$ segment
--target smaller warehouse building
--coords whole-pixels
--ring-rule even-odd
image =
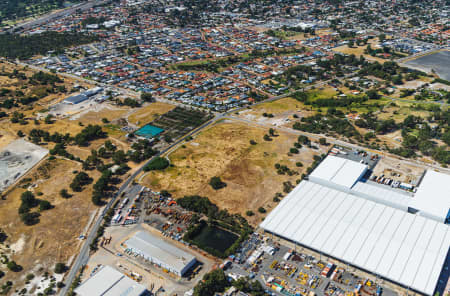
[[[192,255],[166,242],[161,239],[143,231],[139,231],[132,237],[123,243],[125,244],[126,250],[141,256],[145,259],[177,275],[182,276],[196,263],[196,258]]]
[[[83,94],[77,94],[79,95],[74,95],[69,97],[64,100],[64,103],[69,104],[70,104],[74,105],[82,102],[88,99],[89,97]]]
[[[75,289],[76,294],[82,296],[115,296],[119,295],[126,296],[141,296],[150,295],[147,289],[133,280],[110,266],[104,266],[92,276]]]

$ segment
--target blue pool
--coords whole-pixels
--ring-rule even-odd
[[[164,130],[155,126],[148,124],[144,126],[134,133],[136,134],[136,135],[148,138],[152,138],[161,134]]]

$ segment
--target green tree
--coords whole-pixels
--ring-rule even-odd
[[[56,263],[55,267],[54,269],[55,273],[60,274],[64,273],[67,269],[66,265],[63,263]]]
[[[67,189],[61,189],[60,194],[61,197],[64,198],[69,198],[72,196],[68,193]]]
[[[226,183],[222,181],[220,177],[216,176],[215,176],[211,178],[209,183],[213,189],[218,190],[222,188],[226,187]]]
[[[194,296],[212,296],[216,293],[220,293],[225,291],[225,288],[229,286],[229,283],[223,270],[221,269],[216,269],[209,273],[205,274],[202,281],[194,288]]]
[[[153,94],[147,93],[141,93],[141,97],[140,95],[141,100],[145,101],[146,102],[153,102],[154,100],[153,96],[151,95]]]
[[[22,270],[23,269],[22,266],[18,265],[15,261],[9,261],[7,264],[7,268],[12,271],[14,272],[18,272]]]
[[[170,163],[169,162],[166,158],[160,157],[156,157],[150,161],[146,166],[144,166],[143,170],[146,171],[159,170],[163,170],[168,167]]]
[[[43,211],[48,210],[52,208],[53,208],[53,207],[49,201],[45,200],[41,200],[39,203],[39,207],[40,211]]]

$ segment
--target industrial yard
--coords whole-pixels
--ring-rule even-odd
[[[4,191],[18,180],[47,155],[48,150],[39,146],[33,144],[22,139],[18,139],[7,146],[0,152],[0,193]]]

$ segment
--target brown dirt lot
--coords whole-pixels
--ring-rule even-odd
[[[367,45],[359,46],[355,46],[351,48],[346,45],[344,45],[331,49],[334,51],[339,52],[350,55],[353,54],[357,56],[358,57],[362,55],[363,56],[368,60],[373,61],[377,61],[381,63],[383,63],[388,60],[376,57],[374,57],[368,54],[364,54],[364,50],[366,49]],[[375,49],[374,43],[376,42],[370,42],[373,49],[374,47]]]
[[[162,114],[166,113],[175,108],[175,106],[168,104],[159,102],[155,102],[148,105],[138,109],[132,113],[128,116],[128,120],[131,124],[135,124],[139,126],[142,126],[152,121]]]
[[[279,126],[289,124],[294,120],[294,114],[298,116],[299,118],[309,116],[315,113],[312,111],[308,111],[309,107],[306,106],[302,103],[292,98],[288,97],[282,99],[254,106],[248,109],[239,112],[239,117],[250,120],[255,120],[262,123],[266,123]],[[264,117],[263,114],[265,113],[272,114],[273,116],[272,118]]]
[[[247,210],[252,210],[256,215],[248,218],[251,223],[258,224],[263,216],[256,210],[261,206],[269,211],[277,205],[272,199],[277,192],[283,193],[283,182],[290,181],[295,185],[300,176],[312,162],[314,154],[321,153],[304,147],[300,150],[300,154],[288,156],[288,152],[296,140],[292,135],[281,134],[270,141],[264,141],[263,137],[268,131],[264,129],[228,120],[216,124],[170,154],[169,158],[174,166],[160,172],[150,172],[140,179],[142,183],[156,190],[170,190],[175,197],[181,197],[185,195],[199,195],[208,197],[221,208],[225,208],[233,212],[245,215]],[[278,175],[274,166],[277,163],[283,164],[300,174],[289,177],[285,175]],[[212,176],[220,176],[227,186],[217,191],[213,190],[208,183]],[[298,160],[302,162],[304,166],[298,169],[295,164]],[[252,139],[256,141],[257,145],[252,145],[248,142]]]
[[[5,199],[0,201],[0,210],[2,214],[0,218],[0,227],[5,230],[8,236],[6,243],[12,245],[20,240],[24,246],[17,249],[12,258],[23,267],[23,271],[17,273],[7,272],[5,279],[10,279],[19,284],[24,282],[24,276],[32,271],[36,271],[36,266],[42,266],[46,270],[53,271],[54,264],[58,262],[67,262],[77,251],[79,247],[78,236],[83,233],[89,219],[96,209],[91,200],[92,185],[87,186],[81,193],[71,193],[69,185],[74,176],[72,171],[81,169],[81,164],[67,160],[57,159],[52,161],[46,160],[42,162],[40,166],[32,170],[28,175],[32,180],[28,183],[38,185],[32,190],[37,198],[50,201],[54,208],[40,213],[40,222],[32,226],[26,226],[21,222],[18,212],[20,204],[20,196],[25,190],[19,185],[6,194]],[[59,191],[65,187],[73,196],[68,199],[64,199],[59,196]],[[95,179],[100,175],[97,171],[88,172]],[[36,192],[42,192],[43,196],[37,196]],[[33,212],[39,210],[35,208]]]
[[[113,109],[111,108],[103,108],[103,109],[97,112],[91,111],[83,115],[77,120],[74,121],[77,122],[81,122],[85,125],[91,124],[94,125],[96,124],[101,125],[103,124],[102,119],[105,118],[110,122],[117,119],[122,117],[123,115],[127,113],[128,109],[118,108]]]

